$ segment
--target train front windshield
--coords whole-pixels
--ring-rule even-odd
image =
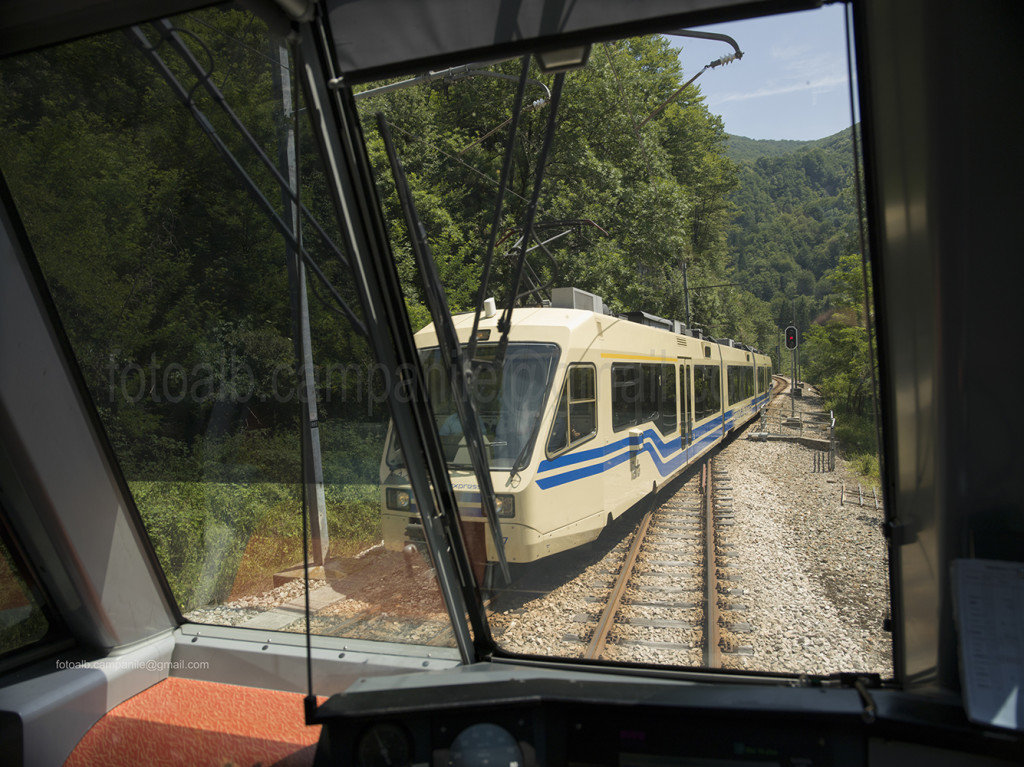
[[[331,164],[321,161],[307,103],[316,82],[281,88],[303,70],[250,12],[213,10],[154,24],[0,59],[0,166],[94,410],[183,621],[286,635],[307,629],[301,610],[303,540],[310,541],[313,642],[383,641],[451,660],[469,643],[454,629],[470,610],[442,587],[458,579],[408,549],[455,557],[458,526],[467,550],[457,562],[488,597],[475,631],[505,653],[792,674],[891,671],[887,556],[873,418],[870,305],[859,247],[851,115],[809,128],[806,143],[746,139],[708,103],[729,104],[726,74],[759,69],[745,58],[726,69],[703,66],[733,51],[728,43],[660,34],[596,44],[586,64],[563,75],[544,74],[532,57],[485,63],[444,78],[353,85],[353,146],[365,139],[367,185],[377,183],[381,262],[371,269],[344,213],[332,204]],[[475,473],[437,340],[419,349],[415,337],[438,312],[427,300],[442,294],[463,343],[475,311],[481,316],[469,387],[490,472]],[[828,7],[762,22],[776,27],[724,27],[756,62],[758,40],[828,38],[830,59],[845,62],[842,8]],[[712,493],[723,523],[710,586],[695,517],[708,492],[699,475],[714,454]],[[424,278],[398,198],[411,191],[439,285]],[[513,308],[508,346],[497,360],[502,327],[481,296]],[[430,409],[395,384],[411,368],[424,377]],[[384,122],[409,179],[403,191],[382,149]],[[301,239],[286,231],[291,183],[301,200]],[[623,564],[642,518],[655,509],[640,556]],[[453,538],[424,547],[432,507]],[[361,283],[377,268],[393,271],[394,290]],[[705,605],[719,609],[720,639],[705,632]],[[625,604],[608,607],[606,597],[623,571]],[[407,440],[387,437],[391,414],[424,405],[394,421]],[[606,611],[611,631],[599,648],[596,625]],[[511,131],[519,80],[524,90],[516,133]],[[488,481],[497,500],[491,510],[480,499]],[[701,653],[709,643],[725,651],[717,660]],[[502,576],[501,552],[512,565],[510,583]]]
[[[558,347],[552,344],[509,343],[501,361],[497,363],[498,344],[479,346],[473,364],[474,374],[471,389],[474,408],[478,416],[490,468],[494,470],[510,470],[527,459],[536,441],[545,402],[552,383],[559,356]],[[448,464],[452,468],[471,470],[472,466],[452,391],[439,348],[425,349],[421,355],[430,400]],[[402,465],[401,449],[394,435],[389,445],[387,461],[391,469]]]

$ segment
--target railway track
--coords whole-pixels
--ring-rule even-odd
[[[634,532],[610,587],[601,599],[595,599],[597,611],[590,615],[580,616],[580,620],[589,624],[589,635],[582,656],[588,658],[636,659],[635,655],[650,656],[652,652],[682,654],[691,663],[703,610],[700,587],[703,558],[701,539],[702,505],[697,477],[693,477],[671,498],[648,511]]]
[[[712,456],[651,508],[631,535],[607,550],[595,573],[579,579],[579,587],[589,590],[589,610],[574,615],[579,630],[562,638],[575,648],[570,654],[585,657],[715,668],[722,666],[722,653],[750,654],[752,650],[742,636],[751,629],[744,620],[742,577],[730,547],[731,500],[728,475],[715,468]],[[453,647],[454,640],[438,594],[426,571],[412,573],[397,554],[374,549],[333,584],[333,598],[312,606],[313,633],[357,639],[384,640]],[[515,616],[529,612],[528,605],[578,577],[588,564],[589,551],[566,553],[555,567],[536,568],[513,587],[489,589],[488,613],[507,610]],[[304,631],[296,599],[272,611],[281,613],[279,625],[263,625],[271,616],[264,614],[257,619],[258,627],[289,631]],[[405,584],[398,591],[413,597],[408,604],[376,594],[385,582],[394,586],[396,578]],[[772,397],[789,383],[776,378]],[[499,641],[507,621],[493,627]]]
[[[736,669],[812,673],[836,667],[887,668],[886,637],[879,627],[887,616],[885,546],[878,531],[879,514],[866,499],[863,513],[837,511],[825,495],[840,488],[805,466],[805,449],[782,441],[763,446],[747,430],[717,453],[709,491],[714,503],[711,548],[706,545],[709,533],[692,518],[705,499],[695,466],[658,500],[644,536],[634,535],[644,509],[619,517],[597,542],[544,562],[545,582],[529,581],[538,591],[498,604],[488,619],[500,646],[510,652],[576,658],[585,656],[641,663]],[[653,573],[653,561],[703,559],[706,549],[714,553],[711,583],[703,577],[708,568],[675,566]],[[789,534],[810,524],[813,546]],[[640,538],[637,555],[627,565],[627,553]],[[618,606],[608,607],[613,590],[619,594]],[[672,539],[664,521],[676,525]],[[830,607],[819,614],[819,603]]]
[[[715,468],[714,457],[720,447],[670,497],[659,502],[642,517],[627,546],[615,554],[619,562],[610,562],[605,572],[614,580],[594,584],[594,611],[576,615],[577,622],[583,624],[578,634],[564,638],[580,645],[583,658],[675,664],[720,668],[723,654],[754,654],[747,636],[753,629],[746,619],[741,567],[734,554],[728,529],[733,525],[731,486],[727,472]],[[774,377],[772,399],[788,386],[786,378]]]
[[[610,563],[606,571],[612,581],[594,584],[593,611],[575,616],[582,627],[577,635],[566,638],[579,644],[583,658],[639,662],[667,663],[714,668],[721,667],[721,653],[748,651],[735,636],[746,628],[735,616],[744,608],[736,599],[742,595],[736,564],[729,556],[728,527],[731,523],[728,477],[715,469],[711,458],[669,497],[662,500],[644,515],[627,545],[614,552],[619,562]]]

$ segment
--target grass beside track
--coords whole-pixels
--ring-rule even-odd
[[[272,588],[274,574],[302,561],[301,487],[297,484],[205,482],[138,481],[129,483],[145,526],[173,592],[183,613],[203,605],[217,604]],[[325,485],[331,556],[344,556],[356,553],[381,539],[378,485],[334,485]]]

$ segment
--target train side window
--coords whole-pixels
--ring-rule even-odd
[[[638,414],[637,423],[656,422],[660,420],[660,403],[659,399],[660,385],[659,367],[655,365],[641,364],[640,369],[641,386],[640,391],[640,405]]]
[[[611,370],[612,382],[612,427],[616,431],[633,426],[638,422],[637,415],[637,408],[640,397],[640,371],[638,365],[631,363],[614,363]]]
[[[728,365],[727,370],[728,394],[728,404],[732,405],[749,398],[753,396],[753,368],[745,365]]]
[[[660,381],[659,406],[659,416],[656,423],[662,434],[670,434],[676,430],[678,421],[676,389],[676,384],[673,365],[668,364],[658,366]]]
[[[594,366],[588,365],[574,365],[570,367],[559,398],[558,406],[547,449],[549,454],[557,453],[589,439],[596,433],[597,424],[596,401],[596,374]]]
[[[717,365],[695,365],[694,370],[694,399],[695,421],[699,421],[721,411],[721,379],[720,370]]]
[[[612,365],[612,399],[613,427],[615,431],[652,421],[662,434],[670,434],[676,430],[678,422],[677,399],[673,365],[616,363]]]

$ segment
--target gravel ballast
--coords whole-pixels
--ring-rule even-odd
[[[732,647],[743,651],[723,653],[722,667],[755,671],[806,674],[848,672],[892,674],[891,636],[883,626],[889,615],[888,557],[883,531],[884,514],[869,494],[864,506],[841,503],[843,487],[855,497],[858,479],[837,455],[834,471],[821,471],[823,453],[813,441],[822,434],[808,426],[821,412],[821,399],[807,385],[795,403],[785,394],[778,399],[769,418],[774,430],[794,439],[751,439],[760,426],[752,423],[718,455],[715,471],[727,474],[733,519],[726,538],[729,544],[728,572],[738,574],[741,593],[724,600],[724,606],[741,605],[746,609],[723,613],[725,622],[744,624],[744,633],[723,632]],[[500,645],[511,651],[579,657],[580,645],[564,641],[565,636],[584,629],[572,616],[594,611],[592,583],[600,572],[607,573],[615,554],[545,597],[526,602],[515,611],[499,612],[491,617]],[[663,657],[645,647],[631,655],[625,646],[616,649],[616,659],[660,663],[680,663],[680,652]],[[804,427],[785,424],[794,413]],[[693,632],[681,632],[678,641],[687,641]]]

